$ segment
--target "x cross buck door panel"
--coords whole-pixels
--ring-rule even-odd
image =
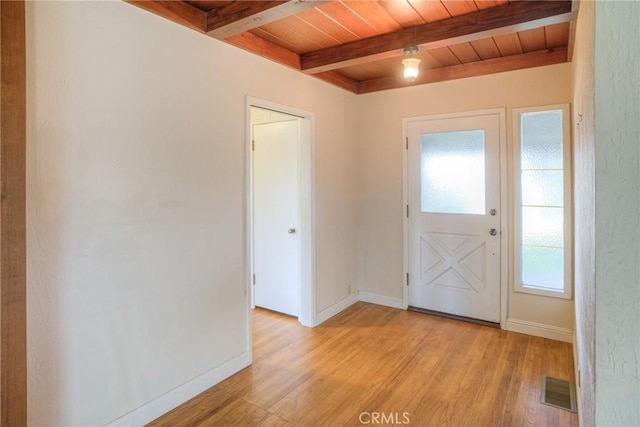
[[[498,323],[500,319],[501,212],[500,197],[500,148],[501,126],[500,113],[493,112],[467,115],[415,119],[407,122],[408,150],[408,220],[409,306]]]

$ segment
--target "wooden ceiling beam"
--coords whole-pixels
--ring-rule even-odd
[[[299,0],[278,0],[276,1],[231,1],[227,4],[221,7],[213,9],[208,13],[207,22],[207,33],[213,37],[221,40],[236,35],[301,12],[328,2],[330,0],[315,0],[311,1]]]
[[[312,74],[401,55],[404,48],[412,46],[419,46],[424,49],[431,49],[483,39],[491,37],[570,21],[573,17],[571,0],[560,1],[521,1],[460,16],[399,31],[350,42],[339,46],[331,47],[301,55],[301,68],[305,73]]]
[[[287,49],[277,44],[248,32],[244,32],[227,38],[226,42],[250,52],[279,63],[299,71],[300,69],[300,58],[298,54]]]
[[[429,83],[472,77],[529,68],[556,64],[566,62],[567,54],[567,47],[562,47],[521,54],[452,66],[427,70],[423,70],[416,80],[410,83],[403,79],[401,75],[363,81],[358,84],[358,94],[362,94],[384,90],[413,86]]]
[[[359,88],[359,84],[358,82],[335,71],[326,71],[328,72],[318,73],[312,76],[344,89],[357,95]]]
[[[572,19],[570,23],[569,36],[568,44],[567,49],[567,61],[571,62],[573,57],[573,53],[575,44],[575,38],[577,22],[577,19],[576,19]],[[572,0],[572,11],[577,18],[580,4],[580,0]]]
[[[26,269],[27,262],[26,239],[26,182],[27,84],[25,16],[25,1],[0,1],[0,233],[0,426],[27,426],[27,302]]]
[[[170,20],[202,33],[206,33],[207,27],[207,13],[182,1],[158,0],[125,0],[125,2],[132,4],[146,10]]]

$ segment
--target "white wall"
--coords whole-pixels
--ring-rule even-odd
[[[595,227],[596,253],[595,372],[596,402],[595,419],[597,425],[640,425],[640,174],[640,88],[638,81],[640,74],[640,2],[596,2],[595,7]]]
[[[640,209],[640,138],[640,92],[637,81],[640,70],[640,49],[637,43],[639,38],[640,6],[634,2],[589,2],[581,2],[576,37],[576,49],[574,59],[574,115],[577,125],[575,132],[575,160],[576,182],[575,188],[576,290],[576,349],[580,378],[579,400],[581,425],[640,425],[640,279],[640,227],[638,216]]]
[[[595,372],[595,230],[595,182],[594,77],[594,1],[581,2],[576,29],[574,54],[572,64],[573,68],[574,92],[573,98],[574,164],[574,232],[575,264],[574,272],[575,290],[575,328],[574,355],[577,382],[579,416],[583,426],[594,426]]]
[[[27,2],[28,118],[28,158],[27,162],[29,423],[33,425],[103,425],[133,411],[137,422],[168,408],[247,363],[247,303],[245,293],[245,222],[244,103],[246,94],[315,113],[316,253],[317,313],[344,300],[356,277],[356,195],[355,96],[346,92],[221,43],[122,2]]]
[[[402,253],[403,245],[403,165],[402,118],[426,115],[505,107],[507,111],[507,134],[509,147],[512,143],[512,108],[566,103],[571,101],[571,68],[569,64],[550,66],[387,91],[358,96],[359,122],[359,206],[358,289],[364,292],[397,300],[402,298],[404,278]],[[515,293],[509,285],[508,318],[560,328],[563,334],[570,338],[573,320],[573,303],[569,300]]]

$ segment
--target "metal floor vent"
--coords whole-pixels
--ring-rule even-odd
[[[542,375],[542,382],[541,403],[572,412],[577,412],[575,394],[575,388],[573,383],[569,381]]]

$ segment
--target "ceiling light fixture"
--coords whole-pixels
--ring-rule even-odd
[[[419,65],[421,60],[412,56],[419,51],[418,46],[414,46],[403,49],[403,53],[407,56],[402,62],[404,69],[404,78],[409,81],[414,81],[417,77],[419,73]]]

